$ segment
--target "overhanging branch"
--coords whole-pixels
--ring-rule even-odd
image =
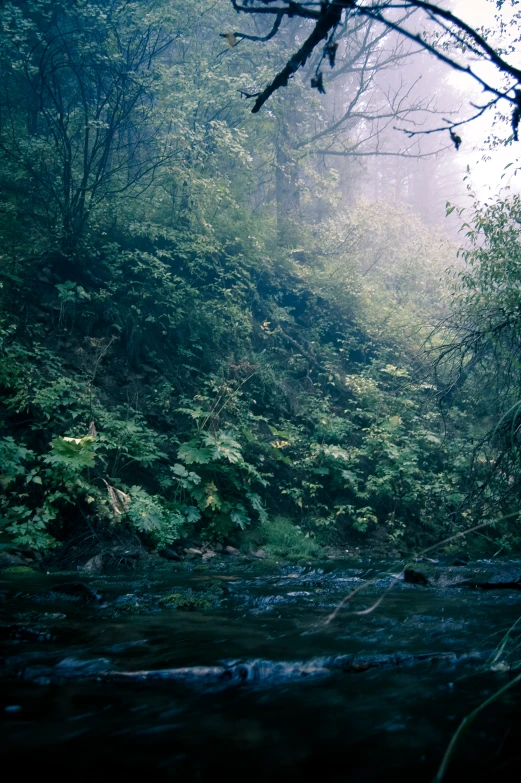
[[[319,2],[308,2],[304,0],[229,0],[236,12],[255,15],[275,16],[274,28],[265,36],[253,36],[237,33],[237,37],[252,40],[268,40],[276,35],[284,18],[300,18],[316,22],[312,32],[297,52],[290,57],[286,65],[261,92],[250,96],[256,98],[252,111],[256,114],[275,91],[287,85],[289,80],[306,62],[315,49],[326,39],[322,54],[322,60],[327,56],[327,47],[331,45],[332,35],[341,24],[343,17],[372,19],[405,38],[413,41],[426,51],[453,69],[467,75],[483,89],[495,97],[483,109],[489,108],[504,99],[511,105],[513,136],[517,140],[517,131],[521,118],[521,70],[507,61],[501,52],[490,43],[485,36],[454,13],[426,0],[405,0],[401,2],[366,0],[323,0]],[[449,35],[455,45],[462,47],[485,62],[493,64],[500,72],[512,81],[503,91],[482,77],[466,63],[453,54],[443,50],[427,40],[424,36],[408,29],[390,17],[393,12],[403,12],[410,13],[417,10],[423,11],[431,21],[436,22],[444,34]],[[323,92],[322,73],[312,79],[312,86]]]

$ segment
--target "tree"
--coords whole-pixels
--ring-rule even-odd
[[[406,130],[410,135],[447,129],[456,148],[461,144],[461,139],[454,129],[480,116],[489,109],[504,101],[510,106],[513,139],[517,140],[519,123],[521,119],[521,70],[513,65],[508,58],[515,48],[515,39],[506,50],[489,43],[490,31],[473,27],[456,15],[435,3],[418,0],[384,1],[374,0],[324,0],[319,3],[311,3],[300,0],[288,2],[277,0],[231,0],[233,8],[239,13],[274,18],[272,28],[263,36],[237,32],[232,34],[235,41],[244,39],[262,41],[278,35],[283,21],[297,17],[309,21],[311,28],[308,36],[265,88],[256,95],[252,112],[256,113],[279,88],[287,86],[289,81],[307,62],[314,51],[322,47],[319,61],[311,81],[311,87],[324,92],[324,74],[322,68],[325,60],[333,68],[336,63],[339,36],[350,22],[362,18],[372,20],[412,41],[452,68],[467,75],[477,83],[489,97],[479,106],[475,106],[473,116],[424,131]],[[476,58],[481,62],[491,63],[503,78],[503,84],[499,85],[492,79],[484,78],[470,62]],[[505,27],[501,14],[504,0],[497,0],[498,15],[497,20],[501,30]],[[518,24],[521,14],[518,10],[514,16],[514,23]],[[425,24],[434,25],[433,33]],[[422,12],[420,21],[416,12]]]
[[[473,452],[465,501],[475,517],[494,519],[502,514],[511,516],[505,529],[505,546],[509,545],[511,517],[518,512],[521,483],[521,402],[519,392],[521,381],[521,299],[519,282],[521,266],[520,228],[521,224],[521,198],[507,192],[491,203],[480,204],[476,200],[472,213],[463,225],[466,230],[467,246],[461,253],[464,264],[454,276],[450,312],[434,330],[430,344],[440,405],[447,415],[447,427],[452,436],[463,426],[467,431],[467,441],[472,444]]]
[[[301,73],[296,74],[291,92],[277,93],[259,124],[269,128],[255,149],[256,160],[268,154],[272,173],[267,199],[274,195],[280,244],[292,244],[296,225],[301,219],[317,222],[325,217],[340,194],[336,182],[340,183],[343,197],[354,202],[355,181],[369,159],[375,156],[394,159],[399,166],[404,156],[417,159],[438,153],[431,143],[427,152],[416,140],[396,143],[397,135],[390,133],[394,124],[407,121],[411,126],[422,127],[429,116],[437,111],[434,99],[421,93],[418,56],[423,56],[416,47],[371,19],[360,18],[347,21],[336,42],[338,66],[332,73],[327,94],[316,93],[310,98],[306,85],[320,64],[320,54],[315,53]],[[249,72],[253,74],[248,95],[274,70],[282,66],[288,48],[307,35],[307,20],[295,19],[281,30],[276,40],[261,48],[254,46],[231,46],[227,60],[238,74]],[[254,68],[246,60],[248,54],[259,67]],[[412,66],[405,76],[403,66]]]
[[[122,193],[136,196],[149,186],[159,166],[175,153],[168,135],[158,133],[159,114],[154,99],[157,78],[156,65],[174,40],[174,34],[158,22],[156,9],[150,6],[146,15],[138,3],[119,0],[99,0],[87,3],[70,3],[63,0],[33,0],[5,4],[0,17],[1,73],[0,104],[0,156],[16,173],[13,197],[20,200],[26,192],[39,219],[54,227],[56,246],[69,259],[74,252],[92,213],[103,202]]]

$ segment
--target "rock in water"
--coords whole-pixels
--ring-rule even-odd
[[[408,583],[413,584],[425,586],[428,585],[428,580],[426,576],[422,573],[413,569],[405,569],[404,574],[404,581]]]
[[[88,602],[101,600],[101,595],[82,582],[63,582],[65,583],[56,584],[51,588],[52,592],[67,596],[71,598]]]
[[[173,550],[169,548],[164,548],[166,549],[162,549],[159,553],[162,557],[168,560],[179,561],[182,559],[180,555],[176,552]]]

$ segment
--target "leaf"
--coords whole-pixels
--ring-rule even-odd
[[[283,441],[277,440],[278,441],[271,442],[270,445],[275,449],[282,449],[291,444],[287,441]]]
[[[88,449],[94,440],[90,435],[83,438],[57,437],[51,441],[53,452],[44,460],[49,463],[58,462],[78,468],[87,467],[94,467],[95,452]]]
[[[119,516],[126,512],[131,501],[131,496],[108,484],[108,482],[103,479],[104,483],[106,484],[109,497],[109,502],[114,513]]]
[[[323,72],[319,72],[314,75],[311,79],[311,86],[313,89],[317,89],[319,93],[324,94],[326,93],[323,83]]]
[[[94,441],[93,440],[92,436],[88,435],[83,438],[76,438],[64,436],[61,440],[68,443],[74,444],[81,447],[86,443]]]
[[[253,493],[247,492],[246,496],[250,503],[250,504],[255,511],[260,512],[264,510],[261,498],[257,493]]]
[[[450,138],[454,145],[456,150],[458,150],[462,143],[462,138],[450,128],[449,131]]]
[[[182,444],[178,450],[178,458],[187,464],[207,464],[211,461],[213,454],[212,449],[208,448],[197,448],[197,441],[193,440],[187,443]]]
[[[272,434],[273,435],[278,438],[289,439],[290,435],[288,431],[282,431],[271,425],[268,425],[269,428]]]
[[[238,42],[238,40],[234,33],[228,32],[229,33],[220,34],[221,37],[225,38],[230,48],[233,48]]]
[[[235,509],[230,512],[230,518],[240,529],[244,530],[250,521],[250,520],[246,512],[246,510],[242,504],[238,504]]]
[[[224,458],[233,464],[242,463],[243,458],[240,444],[228,434],[224,433],[219,433],[215,436],[210,435],[206,435],[204,439],[205,445],[212,448],[212,455],[214,459],[219,459]]]
[[[195,420],[207,417],[211,415],[211,412],[205,411],[199,407],[193,408],[177,408],[175,412],[181,413],[190,417]]]
[[[246,496],[253,510],[257,512],[259,516],[260,521],[262,522],[267,520],[268,516],[263,504],[260,496],[256,493],[248,492]]]
[[[319,453],[322,452],[326,456],[341,460],[348,462],[350,461],[350,458],[348,452],[340,447],[333,445],[328,445],[324,446],[320,446]]]
[[[210,508],[215,511],[220,509],[222,505],[222,501],[217,492],[212,492],[206,495],[206,499],[204,504],[204,508]]]
[[[185,478],[189,477],[189,473],[188,471],[184,466],[179,463],[175,463],[170,469],[171,469],[173,473],[180,477]]]
[[[315,475],[323,475],[321,476],[329,475],[330,471],[328,467],[324,467],[313,468],[312,473]]]
[[[181,509],[188,523],[197,523],[201,518],[201,514],[198,508],[194,506],[183,506]]]

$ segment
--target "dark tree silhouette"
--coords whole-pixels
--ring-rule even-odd
[[[125,7],[113,0],[82,6],[59,0],[52,4],[29,5],[23,14],[3,15],[0,39],[0,156],[25,174],[24,187],[29,189],[34,208],[44,212],[47,223],[54,226],[59,246],[67,257],[73,252],[86,227],[92,212],[101,204],[120,194],[137,197],[150,185],[159,166],[172,157],[173,151],[159,133],[154,100],[154,64],[172,43],[172,36],[129,11],[125,18]]]

